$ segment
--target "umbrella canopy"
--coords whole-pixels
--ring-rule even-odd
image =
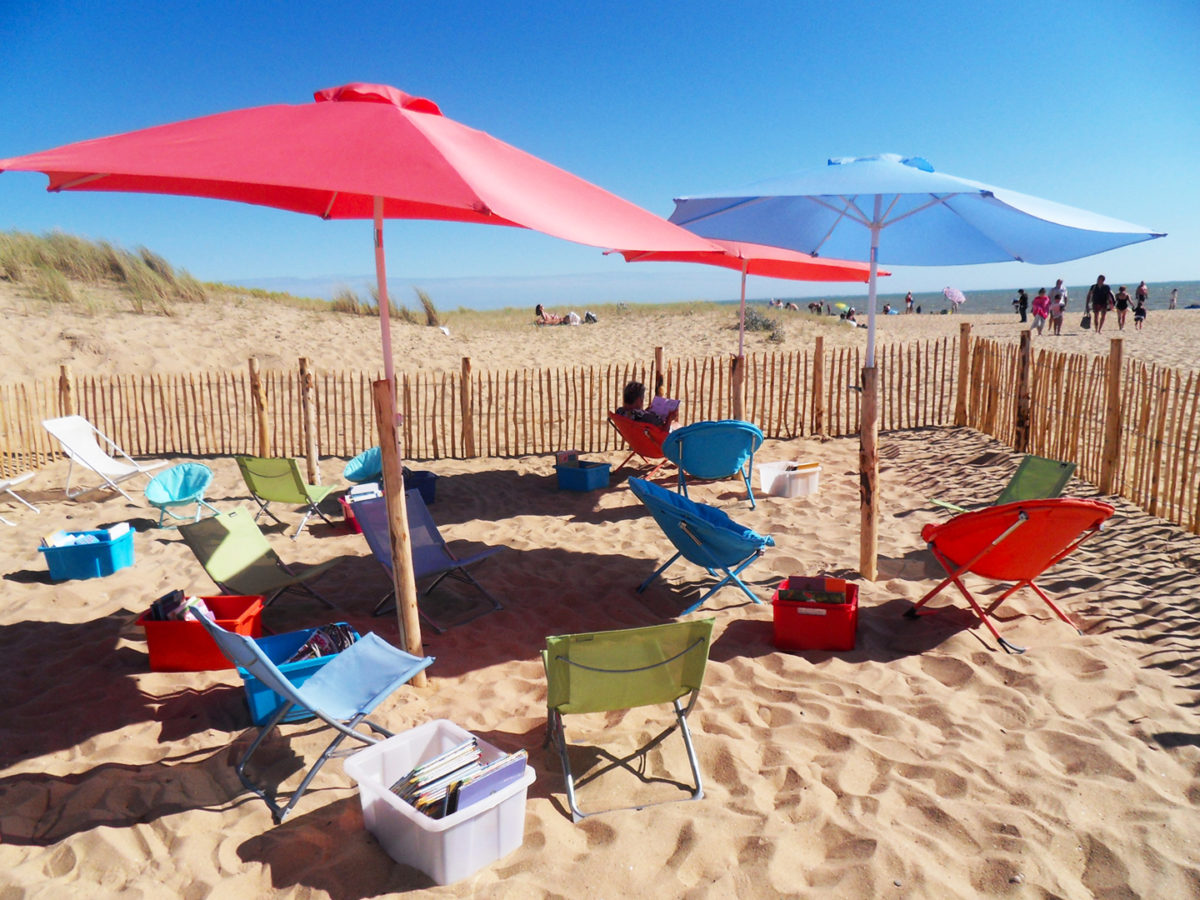
[[[247,108],[77,143],[33,154],[0,160],[0,169],[45,172],[51,191],[115,191],[171,194],[232,200],[337,219],[374,219],[376,270],[381,311],[388,310],[382,224],[384,218],[432,219],[525,227],[579,243],[603,247],[636,246],[662,250],[711,250],[709,243],[594,185],[488,135],[444,117],[435,103],[385,85],[355,83],[314,93],[315,103]],[[406,557],[393,566],[409,651],[419,652],[420,642],[411,560]],[[389,315],[380,315],[385,370],[389,386],[394,378]],[[401,490],[396,507],[388,507],[400,547],[409,547]],[[395,426],[395,402],[392,396],[389,427]]]
[[[1142,227],[1053,202],[935,171],[925,159],[888,154],[870,157],[829,159],[827,165],[729,190],[678,198],[670,220],[704,237],[765,243],[809,253],[895,265],[957,265],[1017,260],[1037,264],[1063,262],[1165,235]],[[867,366],[874,366],[875,289],[871,278]]]
[[[943,290],[943,294],[951,303],[955,309],[966,301],[966,296],[958,289],[947,285]]]
[[[818,258],[811,254],[806,254],[777,247],[732,240],[710,239],[715,248],[698,251],[617,250],[629,262],[685,262],[715,265],[737,270],[742,273],[740,307],[738,357],[743,355],[744,337],[746,276],[750,274],[793,280],[830,282],[843,281],[867,283],[870,275],[870,265],[860,262]]]

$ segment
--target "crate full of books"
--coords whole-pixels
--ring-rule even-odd
[[[434,720],[354,754],[344,762],[345,770],[358,784],[365,825],[395,861],[418,868],[442,885],[463,879],[520,847],[523,839],[527,787],[535,780],[534,770],[526,764],[526,751],[506,753],[447,720]]]
[[[851,650],[855,647],[858,616],[858,586],[841,579],[814,577],[791,576],[783,581],[773,596],[774,642],[777,648],[787,650]]]

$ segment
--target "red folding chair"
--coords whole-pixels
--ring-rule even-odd
[[[642,477],[651,478],[667,461],[662,449],[662,445],[668,434],[668,430],[646,422],[640,422],[610,411],[607,419],[631,447],[631,452],[617,468],[617,472],[626,465],[634,455],[638,455],[648,464],[653,464],[654,459],[661,461]]]
[[[911,619],[934,612],[917,613],[919,609],[951,583],[957,587],[1006,652],[1024,654],[1025,650],[1002,638],[987,616],[1018,589],[1028,586],[1065,622],[1080,630],[1032,580],[1096,534],[1114,511],[1113,506],[1091,499],[1056,498],[1015,502],[961,514],[944,523],[930,523],[922,530],[922,538],[949,575],[904,615]],[[968,572],[991,580],[1015,583],[984,611],[960,579]]]

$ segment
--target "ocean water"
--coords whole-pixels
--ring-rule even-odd
[[[1014,313],[1012,302],[1017,295],[1017,287],[1001,290],[963,291],[968,300],[958,309],[961,314],[975,314]],[[1178,288],[1178,308],[1182,309],[1191,304],[1200,302],[1200,281],[1146,283],[1149,290],[1148,310],[1164,310],[1168,307],[1170,290]],[[952,306],[941,292],[914,292],[914,306],[920,306],[923,313],[940,313]],[[1068,285],[1069,309],[1081,314],[1090,284],[1084,285]],[[879,312],[886,303],[903,313],[905,292],[878,294]],[[866,309],[866,300],[864,296],[838,297],[831,294],[827,299],[831,302],[845,302],[859,310]],[[1040,286],[1050,291],[1054,288],[1052,284],[1032,284],[1024,287],[1031,302]],[[814,297],[790,298],[783,297],[784,301],[792,298],[803,311]],[[1137,286],[1136,282],[1125,285],[1132,298]],[[1112,283],[1114,293],[1119,287],[1120,283]]]

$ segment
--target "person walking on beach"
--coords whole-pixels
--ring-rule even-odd
[[[1115,308],[1117,312],[1117,317],[1119,330],[1123,330],[1128,311],[1132,304],[1132,299],[1128,293],[1125,286],[1121,285],[1115,296]]]
[[[1032,303],[1033,327],[1040,336],[1043,332],[1043,329],[1050,314],[1051,301],[1044,287],[1040,288]]]
[[[1170,291],[1168,310],[1175,310],[1177,307],[1177,301],[1178,289],[1174,288]]]
[[[1061,278],[1056,280],[1055,286],[1051,293],[1052,298],[1056,294],[1060,295],[1061,297],[1063,311],[1065,312],[1068,304],[1068,289],[1063,285],[1063,281]]]
[[[1139,296],[1134,307],[1134,324],[1135,330],[1142,331],[1146,315],[1146,300]]]
[[[1139,285],[1135,292],[1135,302],[1140,302],[1144,304],[1148,302],[1149,296],[1148,288],[1144,280],[1139,283]]]
[[[1093,319],[1093,327],[1098,335],[1101,331],[1108,311],[1115,302],[1111,287],[1105,283],[1105,275],[1099,275],[1095,284],[1089,288],[1086,302]]]
[[[911,291],[906,293],[905,304],[905,314],[912,314],[914,309],[914,299]]]
[[[1053,334],[1060,335],[1065,311],[1065,301],[1060,293],[1056,291],[1051,298],[1050,307],[1050,322]]]
[[[1029,300],[1024,289],[1019,289],[1017,301],[1017,307],[1019,314],[1021,323],[1027,323],[1027,313],[1029,306]]]

